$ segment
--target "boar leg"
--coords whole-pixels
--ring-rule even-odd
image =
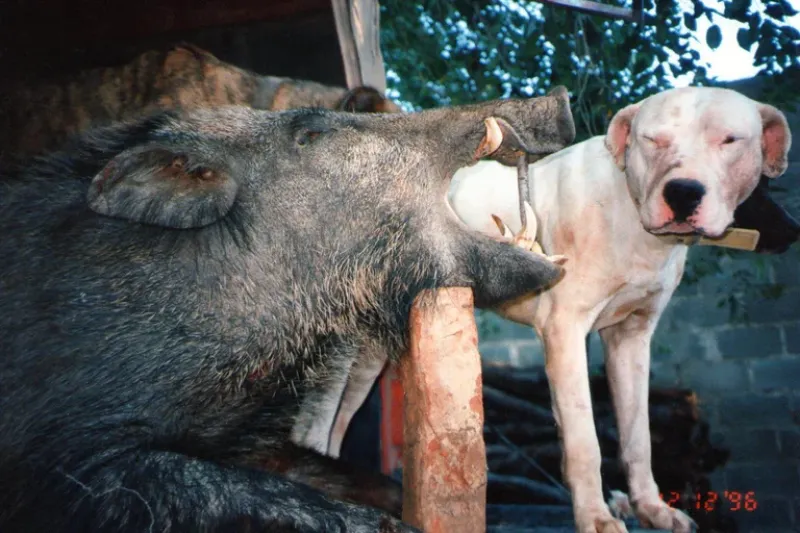
[[[249,466],[259,466],[293,481],[307,485],[319,490],[331,498],[381,509],[397,517],[402,515],[402,487],[396,480],[377,472],[372,472],[350,464],[343,460],[329,457],[290,442],[285,442],[279,450],[272,449],[260,456],[249,456],[246,461]]]
[[[378,510],[330,500],[315,490],[258,469],[228,467],[167,451],[151,451],[131,454],[89,474],[66,474],[62,485],[77,484],[83,493],[77,501],[66,503],[63,508],[71,507],[75,512],[70,517],[70,530],[98,532],[141,531],[195,532],[200,531],[270,531],[293,532],[344,531],[417,531]],[[75,494],[71,487],[67,493]]]

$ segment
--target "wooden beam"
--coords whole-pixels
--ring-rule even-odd
[[[377,0],[332,0],[332,4],[348,87],[352,88],[364,85],[371,86],[382,93],[386,92],[385,69],[380,44],[379,26],[380,10]]]
[[[190,0],[142,0],[135,2],[124,0],[85,0],[78,2],[66,2],[59,0],[0,1],[0,53],[11,53],[56,43],[69,46],[100,41],[110,42],[148,38],[157,35],[213,27],[282,19],[308,13],[331,9],[328,0],[211,0],[203,2],[194,2]]]
[[[616,18],[628,20],[634,22],[641,22],[643,17],[642,0],[633,0],[633,6],[629,8],[611,5],[589,0],[536,0],[540,2],[565,8],[586,14],[603,16],[611,18]]]
[[[403,520],[427,533],[484,533],[486,528],[486,498],[487,468],[483,431],[484,422],[481,365],[471,289],[462,287],[423,292],[415,301],[410,318],[410,349],[401,362],[401,376],[405,392],[403,434]]]

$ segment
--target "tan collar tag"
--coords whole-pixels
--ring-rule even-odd
[[[727,231],[722,237],[715,239],[694,235],[679,235],[675,234],[663,235],[658,236],[662,241],[672,244],[697,245],[715,246],[748,251],[754,251],[757,245],[760,235],[759,231],[748,229],[734,228]]]

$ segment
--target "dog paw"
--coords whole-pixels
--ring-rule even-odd
[[[643,527],[654,529],[663,529],[672,531],[672,533],[691,533],[696,526],[695,522],[687,515],[680,510],[671,507],[659,500],[657,503],[639,503],[635,504],[635,512]]]
[[[607,508],[591,513],[588,513],[582,516],[578,516],[576,520],[577,524],[576,530],[580,533],[629,533],[624,522],[613,517]]]
[[[625,525],[622,521],[612,518],[607,519],[597,519],[595,523],[595,527],[592,531],[592,533],[629,533]]]
[[[610,497],[607,503],[613,517],[620,519],[626,519],[635,516],[632,505],[630,502],[628,495],[620,491],[614,490],[610,490]]]

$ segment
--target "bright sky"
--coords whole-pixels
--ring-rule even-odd
[[[712,23],[704,16],[698,20],[696,33],[697,39],[692,42],[692,46],[701,54],[701,60],[710,64],[708,75],[726,81],[752,77],[758,70],[752,65],[755,46],[750,53],[738,46],[736,39],[736,33],[743,24],[716,16],[713,21],[720,27],[723,36],[721,46],[715,50],[711,50],[706,43],[705,36],[707,30]],[[723,2],[716,0],[704,0],[705,5],[713,7],[723,12]],[[800,13],[786,20],[800,29]],[[675,80],[676,85],[686,85],[692,81],[688,77]],[[691,9],[692,0],[679,0],[681,5],[686,9]],[[800,11],[800,0],[787,0],[795,9]],[[755,0],[754,8],[763,10],[763,2]]]

